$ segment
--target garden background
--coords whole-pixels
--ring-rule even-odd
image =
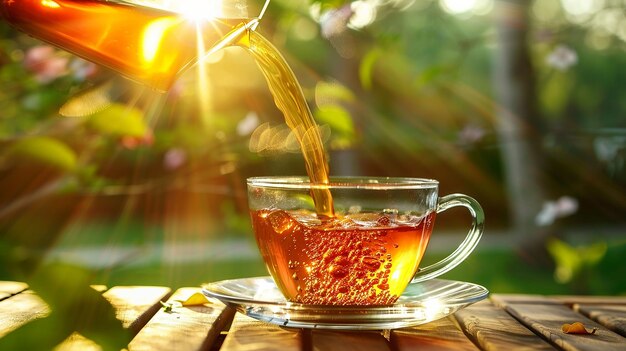
[[[626,75],[625,0],[562,0],[558,1],[452,0],[273,0],[258,30],[281,51],[295,72],[324,135],[332,174],[438,178],[441,194],[460,192],[476,197],[486,210],[486,233],[475,254],[444,278],[476,282],[497,293],[586,294],[622,295],[626,293]],[[171,91],[162,95],[28,36],[0,22],[0,279],[28,281],[35,290],[48,291],[47,301],[67,299],[67,294],[89,284],[193,286],[209,281],[267,274],[251,234],[247,209],[245,179],[250,176],[305,173],[302,157],[284,138],[286,126],[254,61],[239,47],[224,49],[181,76]],[[459,243],[470,221],[461,210],[441,215],[426,260],[430,263],[448,253]],[[77,117],[64,117],[58,112],[84,102],[85,90],[108,105]]]

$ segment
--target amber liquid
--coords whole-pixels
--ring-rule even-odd
[[[207,50],[218,45],[239,45],[248,49],[263,72],[277,105],[284,115],[287,124],[294,132],[302,148],[308,175],[313,183],[327,184],[329,171],[320,134],[297,80],[285,60],[272,44],[256,32],[248,30],[241,31],[242,35],[234,36],[251,19],[217,19],[197,21],[187,20],[179,14],[141,6],[97,0],[0,0],[0,15],[17,28],[35,37],[60,47],[86,59],[110,68],[128,77],[160,90],[167,90],[182,71],[205,53],[198,53],[198,35],[202,38],[203,48]],[[331,193],[327,190],[319,189],[312,192],[317,214],[322,218],[334,217]]]
[[[329,168],[321,137],[318,129],[300,86],[294,74],[278,50],[266,39],[254,31],[250,31],[248,36],[243,38],[239,45],[246,47],[253,56],[264,75],[278,108],[283,112],[286,123],[295,134],[300,144],[305,161],[307,173],[312,183],[321,184],[329,184]],[[310,192],[315,205],[317,216],[323,219],[329,219],[334,217],[334,212],[331,193],[328,189],[317,188]]]
[[[186,19],[178,14],[157,9],[120,3],[91,0],[1,0],[0,5],[0,15],[15,27],[37,38],[57,46],[95,63],[108,67],[132,79],[163,91],[167,90],[185,67],[195,62],[198,55],[197,48],[197,36],[201,34],[205,49],[209,49],[218,43],[239,25],[245,24],[246,19],[218,19],[195,22]]]
[[[320,222],[314,214],[298,212],[289,213],[281,210],[264,210],[250,212],[257,242],[266,265],[282,293],[291,301],[307,304],[326,305],[389,305],[396,301],[416,273],[430,237],[435,217],[434,212],[420,218],[412,218],[401,223],[390,221],[387,216],[375,214],[359,214],[357,218],[348,216]]]
[[[295,76],[283,57],[268,41],[256,32],[245,28],[251,19],[242,19],[190,21],[175,13],[123,3],[94,0],[0,0],[0,15],[18,29],[91,61],[108,67],[130,78],[161,90],[167,90],[182,71],[206,53],[200,51],[227,45],[240,45],[252,54],[265,77],[279,109],[283,112],[286,122],[299,140],[311,183],[329,184],[328,165],[319,131]],[[315,213],[289,213],[277,210],[261,210],[252,212],[252,219],[258,245],[269,270],[281,290],[289,300],[309,304],[334,305],[388,305],[396,301],[416,272],[430,236],[435,213],[400,223],[393,223],[385,216],[361,214],[358,222],[349,216],[335,216],[330,190],[318,186],[311,194],[315,204]],[[360,224],[364,218],[369,224]]]

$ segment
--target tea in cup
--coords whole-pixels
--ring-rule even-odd
[[[429,179],[356,177],[331,178],[329,184],[313,184],[305,177],[260,177],[248,179],[248,196],[253,228],[258,247],[269,272],[280,290],[288,301],[311,305],[391,305],[398,299],[409,283],[431,279],[451,270],[468,257],[476,246],[482,234],[484,217],[482,209],[476,200],[466,195],[456,194],[438,197],[438,181]],[[473,217],[472,227],[464,241],[450,256],[428,267],[420,268],[420,263],[429,242],[437,213],[456,206],[466,207]],[[329,191],[332,196],[335,217],[317,216],[311,194],[318,190]]]

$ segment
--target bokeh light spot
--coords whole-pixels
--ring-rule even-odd
[[[319,31],[317,26],[311,21],[305,18],[300,18],[293,24],[292,29],[293,27],[292,33],[295,38],[302,41],[309,41],[315,39],[319,35]]]
[[[554,1],[535,1],[531,8],[532,15],[538,20],[547,22],[555,20],[559,15],[561,10],[558,2]]]
[[[564,10],[571,15],[578,16],[582,16],[589,15],[597,11],[604,6],[604,0],[561,0]]]
[[[374,21],[376,17],[377,11],[376,7],[374,3],[369,1],[356,1],[351,4],[351,8],[353,12],[349,23],[351,27],[357,28],[361,28],[365,27],[370,24]]]
[[[452,14],[461,14],[469,12],[477,5],[478,0],[440,0],[440,4],[445,11]]]

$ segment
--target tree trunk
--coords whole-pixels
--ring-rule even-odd
[[[519,240],[529,237],[536,229],[534,218],[541,208],[544,197],[544,188],[541,173],[543,163],[540,148],[540,138],[543,129],[541,120],[536,108],[534,72],[530,57],[527,39],[529,28],[529,14],[530,0],[496,0],[495,14],[497,34],[497,46],[495,51],[493,80],[498,109],[496,112],[498,119],[497,129],[501,146],[506,185],[508,193],[512,230]]]

